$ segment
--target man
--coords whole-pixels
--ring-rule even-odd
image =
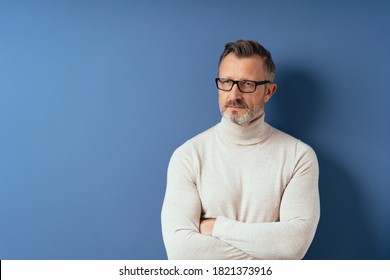
[[[176,150],[172,156],[168,169],[167,188],[162,211],[162,223],[163,237],[169,259],[302,259],[313,239],[319,219],[318,166],[316,155],[308,145],[272,127],[264,122],[264,106],[276,91],[277,86],[273,82],[275,74],[275,67],[270,53],[256,41],[240,40],[225,45],[225,49],[220,58],[218,76],[216,83],[219,93],[219,107],[223,117],[219,124],[189,140]]]

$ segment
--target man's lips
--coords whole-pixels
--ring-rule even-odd
[[[236,110],[240,110],[245,108],[242,106],[227,106],[227,108],[233,109]]]

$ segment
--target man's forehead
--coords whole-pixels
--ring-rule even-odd
[[[240,57],[233,53],[231,53],[225,57],[221,62],[221,64],[219,68],[219,71],[226,72],[257,72],[258,74],[263,73],[264,73],[264,59],[262,58],[258,55],[254,55],[247,57]]]
[[[236,63],[244,63],[249,66],[250,65],[263,67],[264,63],[264,59],[258,55],[256,54],[251,56],[245,57],[235,55],[237,54],[231,53],[230,52],[221,62],[220,67],[225,66],[229,66],[229,64]]]

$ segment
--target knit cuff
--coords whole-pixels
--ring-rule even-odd
[[[218,238],[222,240],[224,240],[228,239],[228,229],[231,224],[231,220],[227,218],[222,216],[218,216],[216,219],[213,229],[212,234],[212,236]]]

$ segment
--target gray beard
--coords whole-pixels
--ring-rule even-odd
[[[226,112],[226,109],[220,108],[220,109],[222,116],[226,118],[239,125],[246,125],[250,124],[253,120],[260,116],[262,111],[262,107],[260,103],[259,105],[255,107],[252,109],[246,109],[245,113],[243,115],[239,116],[237,116],[239,115],[234,113],[229,116]]]

